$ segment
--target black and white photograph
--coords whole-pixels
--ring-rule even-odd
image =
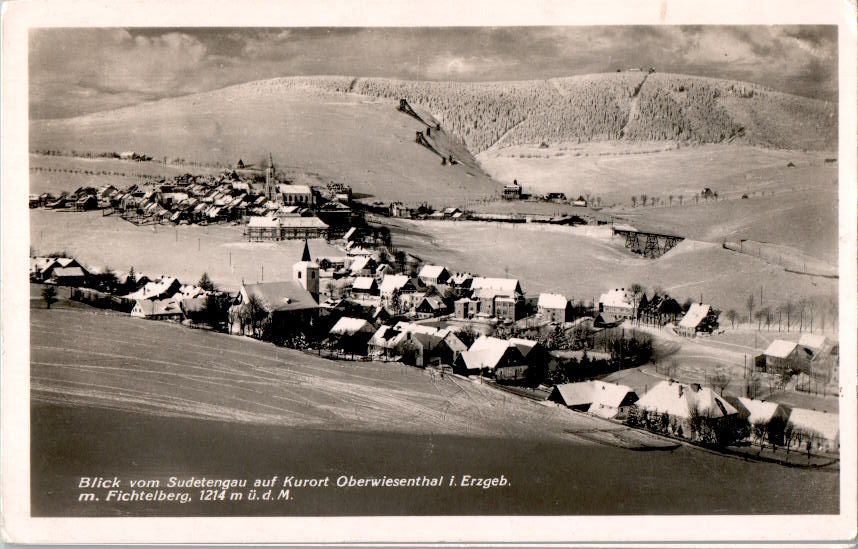
[[[14,420],[24,435],[4,444],[4,480],[20,466],[30,528],[22,540],[71,541],[40,533],[36,524],[104,518],[117,536],[92,540],[157,542],[160,536],[124,538],[114,519],[177,519],[178,540],[214,542],[205,519],[290,519],[289,529],[242,541],[580,541],[587,518],[648,523],[647,539],[795,538],[789,525],[831,519],[831,536],[842,540],[855,527],[855,218],[843,217],[843,201],[855,202],[854,111],[844,118],[841,102],[855,103],[854,36],[838,19],[670,21],[671,4],[653,2],[645,22],[552,18],[549,4],[539,24],[419,19],[404,4],[384,3],[392,19],[315,16],[214,24],[115,17],[112,23],[41,24],[34,18],[22,32],[24,123],[4,142],[3,307],[4,429]],[[374,519],[422,525],[400,538],[380,527],[358,536],[323,521]],[[704,532],[692,526],[707,518],[744,517],[744,526]],[[315,521],[318,539],[297,537],[303,520]],[[9,410],[13,387],[24,415]],[[748,525],[777,517],[782,527]],[[4,485],[4,507],[15,495]]]

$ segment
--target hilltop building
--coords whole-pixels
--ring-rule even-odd
[[[505,185],[503,189],[503,198],[507,200],[517,200],[521,199],[522,195],[522,188],[515,179],[512,184]]]

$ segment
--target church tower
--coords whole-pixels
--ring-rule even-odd
[[[316,302],[319,303],[319,275],[320,268],[319,264],[312,260],[306,240],[302,256],[302,260],[293,265],[293,280],[312,295]]]
[[[267,200],[271,201],[275,200],[276,192],[275,169],[271,153],[269,153],[268,164],[266,168],[265,196]]]

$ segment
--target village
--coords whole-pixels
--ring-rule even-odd
[[[547,292],[528,294],[516,277],[485,277],[449,266],[426,263],[417,256],[397,249],[386,226],[372,221],[379,215],[449,220],[469,218],[460,208],[410,210],[399,204],[369,206],[353,202],[349,186],[333,183],[321,188],[281,181],[270,156],[264,171],[238,164],[219,176],[185,176],[118,189],[114,187],[86,188],[60,196],[31,196],[31,207],[82,211],[99,210],[137,225],[226,223],[240,225],[247,243],[304,240],[304,249],[288,280],[245,282],[233,293],[222,291],[205,272],[194,284],[171,276],[93,268],[63,254],[30,257],[30,280],[41,287],[48,308],[59,296],[148,320],[167,321],[261,340],[340,361],[375,361],[427,369],[433,376],[453,376],[515,395],[696,444],[776,461],[789,460],[789,450],[804,450],[809,465],[836,458],[839,448],[838,414],[809,407],[764,398],[766,394],[829,395],[837,393],[837,343],[802,320],[797,334],[791,330],[745,360],[745,365],[703,372],[703,379],[688,379],[694,357],[669,358],[656,351],[670,342],[675,350],[729,331],[738,319],[711,304],[688,299],[681,303],[662,290],[631,283],[626,287],[606,287],[597,301]],[[307,241],[321,238],[342,252],[338,255],[312,256]],[[504,189],[504,198],[519,199],[521,189],[517,183]],[[627,384],[623,373],[645,371],[647,375]],[[545,222],[585,223],[566,215]],[[556,194],[544,200],[566,200]],[[745,329],[755,329],[751,317]]]

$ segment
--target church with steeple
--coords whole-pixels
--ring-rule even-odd
[[[293,281],[299,285],[305,290],[311,294],[317,303],[319,302],[319,285],[320,268],[319,264],[312,260],[307,240],[305,242],[301,260],[293,265]]]

